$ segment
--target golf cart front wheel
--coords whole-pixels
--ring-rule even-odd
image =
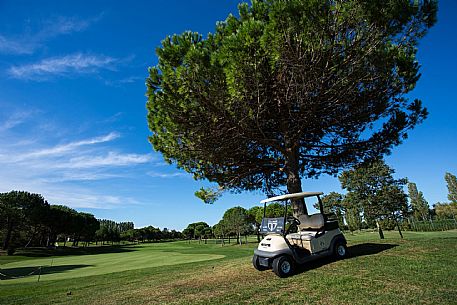
[[[290,257],[286,256],[279,256],[273,260],[273,270],[276,275],[282,278],[287,277],[293,274],[294,272],[294,263]]]
[[[341,259],[346,257],[347,255],[347,248],[345,244],[341,242],[337,242],[335,245],[334,252],[334,257],[337,259]]]
[[[255,269],[259,271],[264,271],[268,269],[268,268],[262,265],[260,265],[259,258],[257,255],[254,255],[252,259],[252,262]]]

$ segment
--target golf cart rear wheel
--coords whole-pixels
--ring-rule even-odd
[[[267,267],[260,265],[259,261],[259,257],[256,255],[254,255],[252,259],[252,263],[255,269],[259,271],[264,271],[268,269]]]
[[[347,248],[345,244],[341,242],[337,242],[335,245],[334,252],[334,257],[337,259],[342,259],[346,257],[347,255]]]
[[[288,256],[279,256],[273,260],[273,264],[272,265],[274,273],[278,276],[283,278],[292,275],[294,272],[294,263],[292,259]]]

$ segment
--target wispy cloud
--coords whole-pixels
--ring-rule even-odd
[[[96,73],[102,70],[115,70],[115,64],[121,60],[118,59],[101,55],[94,55],[79,53],[76,54],[44,59],[36,63],[14,66],[8,70],[8,74],[14,78],[26,80],[45,80],[50,77],[69,74],[73,75],[77,74],[92,73]]]
[[[32,115],[32,111],[18,111],[20,112],[15,112],[11,113],[9,117],[7,117],[4,121],[0,123],[0,132],[4,132],[13,128],[23,123]]]
[[[97,144],[111,141],[120,137],[119,133],[115,132],[112,132],[108,134],[103,136],[88,139],[79,141],[71,142],[66,144],[53,146],[53,147],[41,149],[24,154],[15,159],[21,160],[40,157],[47,156],[57,155],[61,155],[68,152],[76,149],[82,146]]]
[[[135,76],[131,76],[129,77],[128,77],[116,80],[106,80],[105,83],[106,85],[115,87],[119,87],[124,85],[136,83],[140,81],[140,80],[144,81],[144,77]]]
[[[139,202],[125,195],[114,186],[112,190],[109,186],[122,184],[123,179],[130,179],[140,172],[146,171],[143,166],[149,167],[154,157],[150,154],[142,154],[119,151],[116,147],[115,140],[122,136],[117,132],[113,131],[103,135],[71,141],[63,144],[51,145],[42,144],[47,141],[46,137],[37,139],[33,143],[20,136],[15,141],[22,141],[24,145],[11,145],[11,138],[0,138],[0,175],[6,179],[0,179],[0,193],[12,190],[24,190],[42,194],[50,202],[56,204],[64,204],[76,208],[94,208],[109,209],[130,204],[135,204]],[[103,189],[98,188],[103,184]]]
[[[147,171],[147,175],[154,178],[168,178],[185,177],[191,177],[191,175],[179,172],[168,173],[164,173],[158,172],[149,171],[148,173]]]
[[[42,40],[55,37],[60,35],[69,34],[75,32],[80,32],[86,29],[93,23],[99,20],[102,16],[102,14],[96,17],[87,19],[80,19],[73,17],[67,17],[61,16],[54,20],[48,21],[42,29],[37,33],[37,37]]]
[[[14,39],[8,38],[2,35],[0,35],[0,53],[13,54],[29,54],[33,53],[34,49],[36,48],[35,43],[24,43],[23,41]]]
[[[60,167],[67,168],[86,168],[103,167],[122,166],[126,166],[145,163],[149,162],[151,160],[151,156],[147,154],[121,154],[114,152],[110,152],[105,156],[84,156],[70,159],[68,163],[61,164]]]
[[[16,37],[7,37],[3,35],[0,35],[0,53],[22,55],[33,54],[37,49],[42,48],[46,41],[47,41],[58,36],[84,31],[86,29],[92,24],[102,18],[103,14],[92,18],[85,19],[81,19],[73,17],[65,17],[61,16],[57,18],[46,21],[44,24],[41,24],[41,29],[33,33],[27,33],[29,32],[22,33]]]
[[[109,179],[123,176],[116,168],[128,168],[137,165],[149,163],[154,159],[151,154],[145,154],[125,153],[112,151],[110,147],[100,147],[96,144],[111,142],[121,136],[116,132],[112,132],[106,135],[72,142],[60,145],[28,151],[16,151],[12,154],[11,149],[1,152],[0,150],[0,164],[18,169],[21,168],[27,169],[28,174],[38,173],[45,181],[83,181]]]

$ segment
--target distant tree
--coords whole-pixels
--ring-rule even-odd
[[[182,233],[183,233],[184,237],[187,239],[193,239],[194,237],[194,228],[190,228],[188,227],[184,229]]]
[[[2,220],[0,223],[0,225],[5,232],[4,234],[3,241],[2,249],[5,250],[9,249],[11,239],[13,232],[22,221],[22,217],[20,207],[20,202],[17,198],[19,194],[14,192],[4,193],[0,194],[0,208]]]
[[[248,220],[252,225],[254,228],[257,237],[257,241],[260,242],[260,228],[261,222],[263,215],[263,208],[259,206],[254,206],[247,211],[248,216]]]
[[[97,240],[106,241],[111,241],[112,243],[116,242],[120,242],[122,233],[134,228],[133,222],[122,222],[118,223],[114,221],[110,220],[103,219],[99,220],[100,224],[100,228],[95,233]],[[151,229],[148,227],[150,229],[142,231],[142,238],[150,240],[151,238]]]
[[[74,236],[75,231],[77,230],[75,222],[75,218],[77,217],[78,212],[75,210],[63,205],[50,205],[51,216],[48,220],[48,226],[51,232],[55,232],[56,238],[60,235],[64,242],[64,246],[66,246],[66,243],[69,238]]]
[[[395,171],[384,163],[383,159],[378,159],[361,164],[351,170],[343,172],[339,177],[342,187],[348,191],[349,200],[347,202],[357,208],[361,207],[363,212],[364,219],[374,219],[378,228],[380,238],[383,238],[382,228],[379,224],[379,220],[386,218],[394,218],[396,222],[398,217],[403,217],[406,213],[408,209],[407,198],[403,191],[403,186],[407,183],[407,179],[394,179],[393,175]],[[400,227],[398,227],[400,235],[401,235]]]
[[[429,205],[427,201],[425,199],[422,192],[418,191],[417,187],[415,183],[408,183],[408,191],[412,210],[414,218],[420,221],[427,220],[429,219]]]
[[[163,154],[165,160],[193,174],[195,179],[207,179],[218,184],[222,189],[236,191],[261,189],[266,192],[285,186],[290,194],[302,191],[301,178],[316,177],[323,173],[334,174],[361,161],[386,154],[407,137],[407,132],[423,120],[428,113],[419,100],[409,101],[407,93],[413,90],[420,76],[416,54],[419,41],[436,21],[437,4],[433,1],[394,0],[390,1],[352,1],[254,0],[249,7],[245,2],[239,6],[239,17],[231,15],[223,22],[217,23],[215,32],[203,39],[198,33],[187,32],[164,39],[157,51],[158,65],[149,69],[147,92],[148,123],[152,134],[149,140],[155,149]],[[293,200],[294,216],[308,213],[301,200]]]
[[[285,210],[284,206],[280,203],[276,202],[272,202],[274,203],[267,204],[265,215],[268,218],[272,218],[284,216]],[[287,215],[292,215],[292,210],[291,212],[290,206],[288,206]]]
[[[183,230],[183,234],[189,239],[194,239],[198,238],[200,239],[205,228],[207,228],[210,226],[205,222],[196,222],[190,224]]]
[[[447,172],[445,175],[445,179],[447,184],[448,192],[448,200],[452,203],[457,205],[457,180],[456,176],[452,174]]]
[[[139,238],[138,230],[133,229],[129,229],[129,230],[122,232],[120,238],[121,236],[121,240],[132,242],[133,242]]]
[[[343,195],[336,192],[331,192],[328,194],[323,196],[321,200],[322,200],[323,207],[324,209],[324,213],[329,214],[334,214],[337,218],[340,225],[341,226],[345,225],[344,224],[344,220],[345,209],[343,204],[343,200],[344,196]],[[315,208],[317,209],[319,208],[317,204],[316,204]]]
[[[437,217],[441,219],[456,219],[457,217],[457,204],[453,203],[436,203],[434,207]]]
[[[229,232],[227,231],[229,231],[225,222],[222,218],[217,224],[213,226],[213,230],[214,234],[217,238],[221,238],[221,245],[222,247],[225,243],[225,239],[227,235],[228,237]]]
[[[350,193],[345,196],[342,202],[345,210],[346,210],[345,217],[348,228],[351,232],[362,229],[362,214],[363,210],[361,200],[356,193]]]
[[[241,236],[249,232],[249,221],[248,214],[247,210],[241,207],[237,206],[238,207],[231,208],[226,211],[223,216],[223,220],[225,225],[229,232],[235,234],[237,239],[237,243],[241,244]]]
[[[41,195],[22,191],[10,191],[12,192],[0,194],[0,209],[2,212],[6,230],[3,242],[3,249],[5,250],[10,247],[11,238],[14,230],[22,230],[28,237],[27,246],[40,229],[44,229],[43,225],[49,206],[46,200]]]
[[[92,214],[79,212],[79,217],[81,217],[82,221],[82,226],[80,231],[78,235],[80,240],[84,241],[87,246],[90,241],[95,240],[96,232],[100,227],[100,223]]]
[[[207,243],[207,239],[212,237],[213,235],[213,231],[211,227],[207,227],[203,229],[201,234],[202,238],[206,239],[205,240],[205,244]]]
[[[206,239],[210,236],[212,231],[208,224],[204,223],[199,223],[194,227],[195,229],[195,238],[197,238],[200,240],[205,239],[205,243],[206,243]]]

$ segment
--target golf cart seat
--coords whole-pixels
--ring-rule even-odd
[[[300,215],[298,218],[300,222],[300,225],[298,225],[298,232],[289,234],[286,237],[291,245],[294,245],[311,251],[311,247],[310,243],[313,238],[315,238],[318,233],[323,231],[324,227],[324,218],[322,214],[314,214],[312,215]]]
[[[307,215],[300,215],[298,218],[299,222],[300,220],[300,225],[298,225],[299,231],[319,231],[324,227],[324,223],[325,223],[323,214],[317,213],[319,214]]]

